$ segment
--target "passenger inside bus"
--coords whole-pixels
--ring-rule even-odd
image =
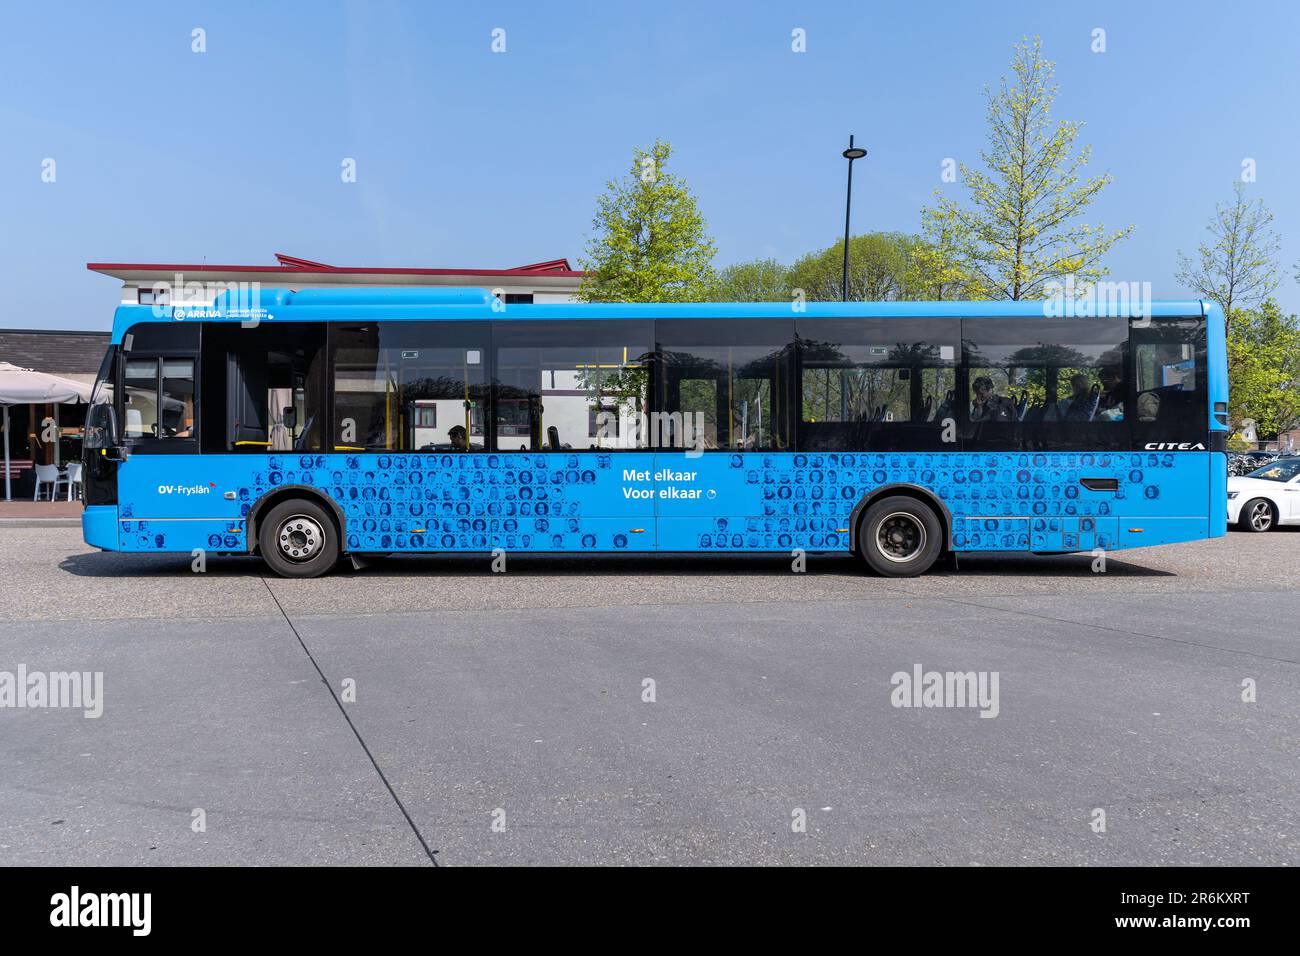
[[[1014,422],[1018,417],[1014,402],[1011,398],[996,394],[992,380],[987,376],[981,376],[976,378],[972,384],[973,398],[970,410],[970,422]]]
[[[1096,420],[1117,422],[1124,420],[1124,385],[1121,370],[1115,366],[1107,366],[1100,369],[1101,391]]]

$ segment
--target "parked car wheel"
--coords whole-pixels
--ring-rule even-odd
[[[1276,523],[1276,518],[1272,503],[1263,497],[1249,500],[1240,512],[1239,526],[1242,530],[1252,532],[1265,532],[1273,529]]]

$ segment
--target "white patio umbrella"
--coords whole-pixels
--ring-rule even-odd
[[[3,409],[5,484],[5,501],[11,501],[10,455],[9,431],[10,427],[9,406],[21,404],[71,404],[90,401],[91,386],[50,374],[18,367],[6,362],[0,362],[0,405]]]

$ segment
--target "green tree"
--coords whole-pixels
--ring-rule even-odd
[[[1243,182],[1234,184],[1233,202],[1216,204],[1215,213],[1208,226],[1211,241],[1201,243],[1194,258],[1179,253],[1178,280],[1204,298],[1210,299],[1220,304],[1230,329],[1236,310],[1256,308],[1273,292],[1278,283],[1276,259],[1280,249],[1280,239],[1272,227],[1273,215],[1261,199],[1247,200]]]
[[[930,300],[980,299],[984,297],[984,290],[966,265],[963,253],[969,240],[961,224],[953,219],[940,217],[933,210],[923,209],[922,214],[922,232],[915,242],[912,252],[906,286],[916,292],[916,298]]]
[[[1272,439],[1281,431],[1300,425],[1300,323],[1295,315],[1284,315],[1273,299],[1265,299],[1256,310],[1237,309],[1228,336],[1228,356],[1230,389],[1229,402],[1230,425],[1235,432],[1246,418],[1255,419],[1260,438]]]
[[[916,239],[903,233],[876,232],[849,238],[848,296],[850,300],[881,301],[918,298],[908,284],[913,272],[911,261]],[[830,247],[804,256],[795,262],[790,271],[790,285],[801,290],[809,301],[838,301],[841,297],[844,245],[842,240]]]
[[[657,140],[649,150],[636,149],[630,173],[619,180],[611,180],[598,198],[598,210],[593,222],[595,231],[580,265],[587,273],[576,296],[583,301],[622,302],[664,302],[703,301],[712,281],[712,261],[716,250],[696,201],[683,180],[666,169],[672,150],[671,144]]]
[[[1014,82],[1002,77],[997,93],[987,90],[988,146],[980,154],[984,169],[959,166],[970,204],[963,205],[941,197],[932,213],[936,224],[950,229],[950,235],[962,243],[959,262],[986,298],[1023,299],[1043,296],[1049,283],[1064,281],[1068,276],[1087,283],[1107,274],[1101,258],[1117,242],[1131,234],[1132,225],[1113,232],[1081,221],[1082,214],[1112,178],[1108,174],[1081,180],[1081,172],[1091,159],[1090,147],[1075,148],[1081,123],[1052,120],[1052,106],[1059,88],[1053,85],[1054,64],[1043,57],[1040,38],[1016,44],[1012,65]]]
[[[718,271],[709,289],[708,300],[718,302],[763,302],[786,301],[791,298],[790,268],[771,258],[736,263]]]

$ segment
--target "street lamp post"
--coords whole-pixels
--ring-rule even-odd
[[[848,301],[847,275],[849,253],[850,222],[853,160],[865,157],[868,151],[864,148],[854,147],[854,137],[851,133],[848,148],[842,152],[842,156],[848,160],[848,171],[843,258],[842,281],[842,301]]]

